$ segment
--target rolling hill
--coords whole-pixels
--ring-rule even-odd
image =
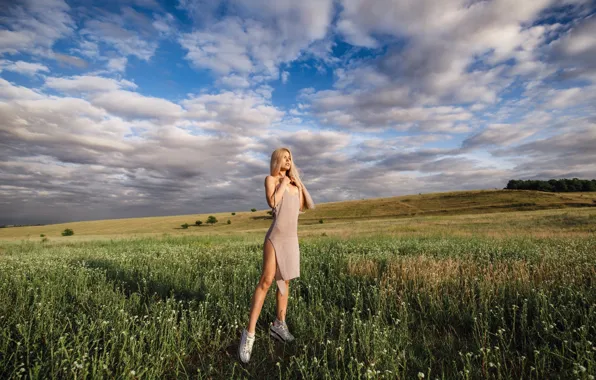
[[[532,225],[556,232],[557,228],[573,227],[576,232],[591,232],[596,224],[596,193],[552,193],[518,190],[477,190],[422,194],[317,204],[317,208],[301,214],[299,220],[301,236],[331,233],[346,235],[353,233],[373,233],[380,229],[386,232],[423,232],[432,229],[436,231],[463,228],[463,232],[481,231],[480,225],[486,224],[487,214],[492,214],[491,223],[501,223],[501,230],[524,228],[522,220],[533,220],[527,226]],[[254,212],[244,211],[219,213],[118,219],[76,222],[39,226],[0,228],[0,240],[37,239],[43,234],[52,239],[73,239],[124,237],[143,235],[170,234],[213,234],[264,233],[271,223],[271,217],[265,209]],[[218,224],[195,226],[195,220],[202,220],[204,224],[208,215],[214,215],[218,220]],[[75,236],[62,238],[61,233],[66,228],[74,229]],[[191,225],[187,230],[180,227],[185,223]],[[550,224],[544,221],[551,220]]]

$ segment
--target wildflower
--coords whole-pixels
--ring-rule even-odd
[[[425,373],[419,372],[417,376],[419,379],[424,379],[425,375],[423,374]]]

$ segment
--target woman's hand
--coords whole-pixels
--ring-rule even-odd
[[[288,177],[290,176],[285,176],[282,178],[281,185],[287,185],[292,182],[291,178]]]

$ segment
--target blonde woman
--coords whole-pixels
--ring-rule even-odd
[[[272,337],[283,342],[291,342],[294,338],[290,333],[285,321],[289,290],[289,282],[300,275],[300,261],[297,230],[299,212],[305,209],[314,209],[314,204],[306,188],[301,181],[291,153],[288,148],[279,148],[272,153],[270,164],[270,175],[265,178],[265,191],[268,204],[272,209],[273,221],[265,237],[264,244],[262,274],[252,297],[248,327],[244,329],[238,349],[240,360],[245,363],[249,362],[255,338],[256,324],[266,295],[274,279],[277,285],[276,308],[277,319],[270,327],[269,332]]]

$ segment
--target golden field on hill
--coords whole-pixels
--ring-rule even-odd
[[[430,233],[463,235],[480,234],[504,236],[530,233],[537,236],[578,235],[596,233],[596,193],[552,193],[518,190],[477,190],[427,194],[337,202],[318,204],[316,210],[309,210],[299,217],[299,233],[301,237],[325,234],[329,236],[348,236],[378,234],[426,234]],[[271,222],[271,217],[265,209],[254,212],[244,211],[218,213],[118,219],[76,222],[39,226],[0,228],[0,240],[40,240],[40,234],[45,234],[49,241],[71,241],[169,235],[264,235]],[[63,237],[60,233],[67,228],[74,229],[75,236]],[[214,215],[219,222],[211,226],[205,223],[209,215]],[[195,226],[196,219],[204,222],[202,226]],[[185,222],[190,225],[188,229],[180,228]]]

